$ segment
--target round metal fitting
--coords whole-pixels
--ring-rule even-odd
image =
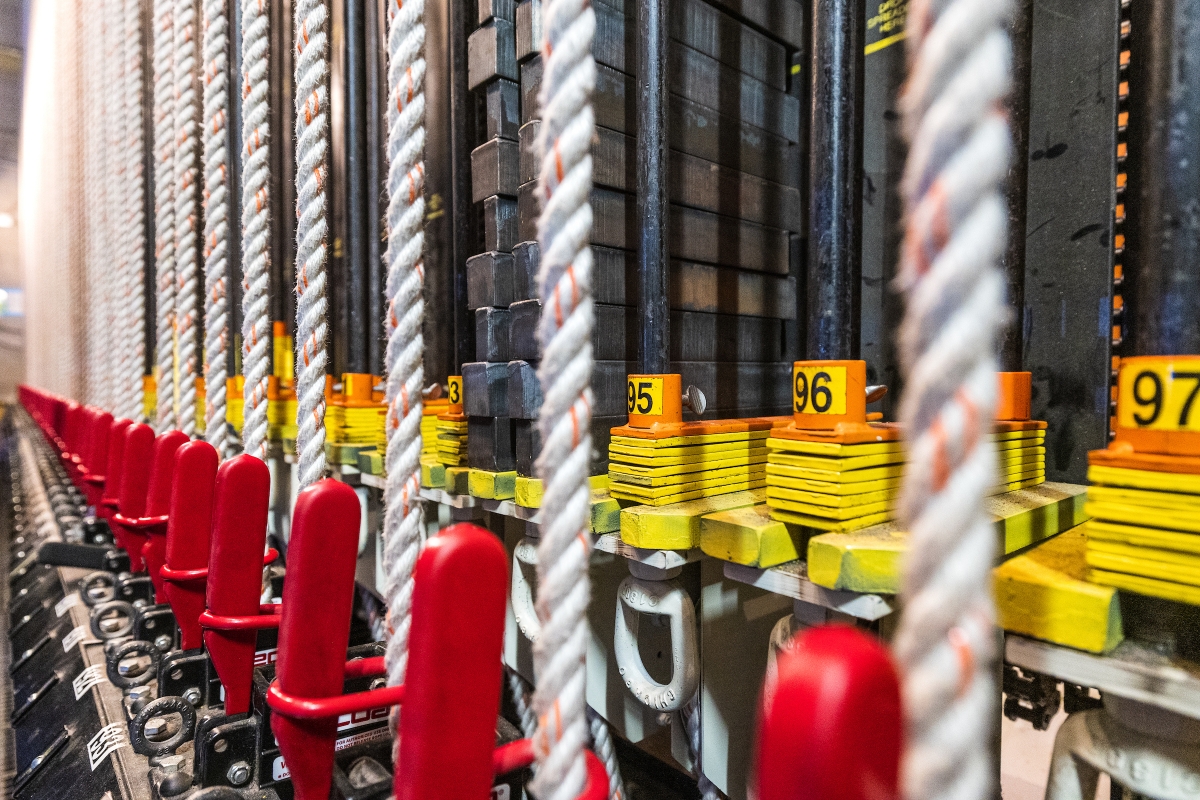
[[[250,775],[250,765],[242,759],[231,764],[225,776],[233,786],[240,786],[248,782]]]
[[[106,654],[106,669],[110,682],[119,688],[124,689],[149,684],[157,678],[160,659],[160,653],[153,643],[142,640],[131,640],[117,647]]]
[[[135,751],[144,756],[158,756],[171,754],[182,744],[192,738],[197,716],[192,704],[180,697],[162,697],[148,704],[134,719],[130,724],[130,742]],[[158,740],[146,730],[151,719],[160,718],[166,719],[170,714],[179,714],[181,723],[179,730],[169,738]],[[165,726],[160,732],[165,732]]]
[[[117,639],[129,635],[132,631],[134,624],[135,608],[130,604],[123,601],[111,600],[94,607],[91,614],[90,627],[92,632],[98,639],[105,640]]]

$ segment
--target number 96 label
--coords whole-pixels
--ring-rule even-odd
[[[630,378],[627,387],[627,413],[651,416],[664,414],[663,395],[663,378]]]
[[[796,366],[794,368],[793,381],[793,408],[795,413],[804,414],[846,415],[847,371],[845,366]]]
[[[1118,410],[1118,427],[1174,431],[1200,431],[1200,360],[1191,359],[1174,362],[1164,359],[1156,362],[1135,361],[1122,368],[1119,377]]]

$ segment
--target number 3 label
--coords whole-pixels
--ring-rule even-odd
[[[845,366],[795,366],[793,378],[793,407],[795,413],[811,414],[845,415],[846,411],[847,380]]]
[[[1164,360],[1159,363],[1129,365],[1120,372],[1118,402],[1118,427],[1174,431],[1200,431],[1200,366],[1194,360],[1177,364]]]
[[[663,403],[663,378],[638,378],[628,380],[627,391],[627,413],[652,416],[662,414],[664,410]]]
[[[449,376],[448,381],[448,399],[450,404],[459,406],[462,402],[462,380],[461,376]]]

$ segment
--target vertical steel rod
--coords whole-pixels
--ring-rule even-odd
[[[349,0],[345,4],[344,55],[345,127],[346,225],[345,232],[346,318],[345,371],[352,373],[369,373],[367,338],[369,322],[367,243],[367,194],[377,186],[367,181],[368,158],[366,128],[374,123],[367,116],[364,5],[361,0]]]
[[[468,87],[467,64],[467,39],[478,9],[474,0],[449,0],[449,61],[452,150],[451,154],[453,250],[453,319],[455,335],[456,371],[464,363],[475,361],[474,314],[467,309],[466,259],[477,253],[478,225],[471,200],[471,171],[470,158],[475,127],[475,106]]]
[[[1132,311],[1131,355],[1200,354],[1200,115],[1195,112],[1200,106],[1200,0],[1149,0],[1132,4],[1131,29],[1128,220],[1129,226],[1125,265]]]
[[[642,329],[641,346],[641,371],[646,374],[660,374],[669,372],[670,338],[669,292],[669,213],[667,189],[668,145],[667,120],[667,0],[642,0],[639,11],[641,22],[638,31],[637,67],[637,205],[640,228],[638,256]]]
[[[383,30],[386,24],[384,2],[373,0],[364,5],[364,55],[366,59],[365,87],[366,97],[366,172],[365,193],[367,317],[366,342],[368,371],[374,375],[384,375],[384,304],[385,280],[382,239],[384,206],[383,195],[386,178],[385,144],[387,133],[387,123],[384,108],[386,101],[386,38]]]
[[[860,337],[862,133],[863,29],[862,3],[858,0],[814,0],[812,32],[812,90],[809,189],[809,218],[807,307],[798,310],[808,321],[807,352],[810,359],[850,359],[858,357]]]
[[[1033,15],[1033,0],[1021,0],[1016,6],[1011,32],[1013,51],[1013,88],[1008,101],[1008,110],[1012,135],[1013,153],[1007,182],[1008,230],[1004,266],[1008,303],[1014,315],[1004,332],[1000,352],[1000,366],[1003,371],[1022,371],[1024,358],[1025,278],[1025,254],[1028,184],[1030,99],[1032,65]]]

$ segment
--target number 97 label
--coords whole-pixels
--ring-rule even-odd
[[[1200,431],[1200,360],[1192,359],[1176,361],[1165,359],[1152,361],[1139,359],[1122,368],[1119,376],[1118,407],[1118,427],[1171,431]]]
[[[847,407],[847,371],[845,366],[798,366],[794,367],[793,382],[793,411],[799,414],[814,414],[845,415]]]

